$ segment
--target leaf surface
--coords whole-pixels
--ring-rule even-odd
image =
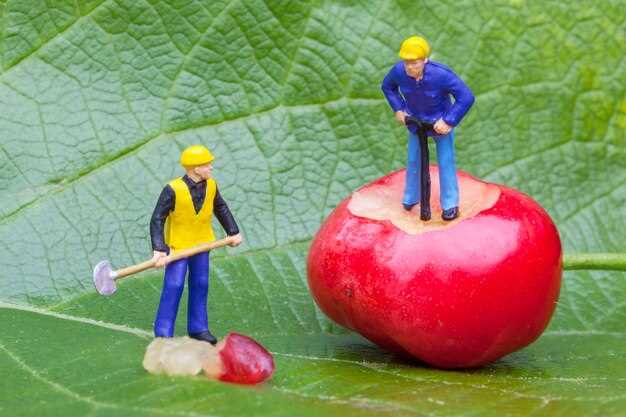
[[[450,66],[472,87],[478,101],[457,131],[457,167],[485,179],[518,188],[539,201],[556,220],[566,252],[626,252],[626,189],[625,12],[621,2],[497,2],[493,4],[441,2],[390,2],[134,1],[0,1],[0,313],[1,415],[91,415],[272,416],[399,415],[416,416],[619,415],[624,410],[626,282],[620,272],[566,272],[558,308],[549,329],[536,343],[485,368],[472,371],[440,371],[398,359],[331,323],[315,306],[307,291],[305,266],[308,244],[326,215],[355,188],[404,165],[406,137],[402,128],[397,126],[378,86],[394,61],[401,39],[419,31],[433,42],[433,58]],[[277,370],[273,381],[253,389],[186,378],[151,377],[140,366],[160,292],[161,274],[152,272],[123,282],[113,298],[94,295],[90,270],[103,258],[119,268],[149,258],[148,221],[162,185],[181,172],[176,162],[181,148],[194,143],[205,143],[217,157],[214,170],[221,192],[236,217],[246,239],[242,247],[213,252],[209,314],[212,329],[220,336],[234,330],[256,337],[275,354]],[[183,335],[186,327],[183,300],[176,332]]]

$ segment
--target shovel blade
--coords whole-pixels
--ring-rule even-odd
[[[117,289],[115,281],[113,277],[113,271],[109,262],[110,261],[105,260],[98,263],[94,268],[93,275],[93,279],[95,287],[99,294],[103,295],[108,296],[112,295]]]

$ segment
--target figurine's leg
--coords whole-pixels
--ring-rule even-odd
[[[409,132],[408,142],[407,157],[406,180],[403,201],[404,206],[410,206],[419,203],[420,199],[420,158],[421,156],[419,144],[419,140],[416,134]]]
[[[456,172],[454,152],[454,129],[449,134],[444,136],[435,138],[437,156],[439,168],[440,190],[440,200],[442,209],[445,210],[459,206],[459,193],[458,182]]]
[[[208,280],[209,268],[209,252],[203,252],[189,258],[189,267],[190,271],[189,278],[189,295],[188,318],[188,334],[194,334],[204,332],[208,330],[207,302],[209,282]]]
[[[186,258],[167,264],[165,271],[161,297],[154,325],[154,331],[155,337],[172,337],[174,333],[174,329],[179,303],[184,287],[185,278],[188,263]]]

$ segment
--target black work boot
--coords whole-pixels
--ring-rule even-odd
[[[213,334],[208,330],[203,332],[197,333],[189,333],[189,336],[194,339],[201,341],[207,342],[213,345],[217,344],[217,340]]]
[[[407,211],[411,211],[411,209],[418,203],[409,204],[403,203],[403,208]]]
[[[459,216],[459,211],[458,207],[452,207],[452,208],[444,210],[442,213],[442,219],[446,221],[450,221],[453,220]]]

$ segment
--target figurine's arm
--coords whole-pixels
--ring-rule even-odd
[[[239,230],[235,220],[228,206],[224,200],[221,196],[219,189],[216,189],[216,193],[214,199],[213,205],[214,209],[214,213],[223,228],[228,236],[234,236],[239,234]]]
[[[399,90],[399,86],[395,79],[393,74],[394,68],[392,68],[387,74],[384,78],[382,83],[381,88],[388,102],[394,113],[406,110],[406,104],[403,97],[401,95]]]
[[[462,119],[472,106],[475,100],[475,98],[472,92],[462,79],[450,71],[446,84],[447,91],[453,96],[455,101],[442,118],[444,122],[453,127],[459,124]]]
[[[173,189],[167,184],[163,189],[160,195],[152,215],[150,223],[150,232],[153,250],[159,252],[169,252],[169,247],[165,244],[164,237],[164,227],[166,219],[170,212],[174,210],[175,204],[175,195]]]

